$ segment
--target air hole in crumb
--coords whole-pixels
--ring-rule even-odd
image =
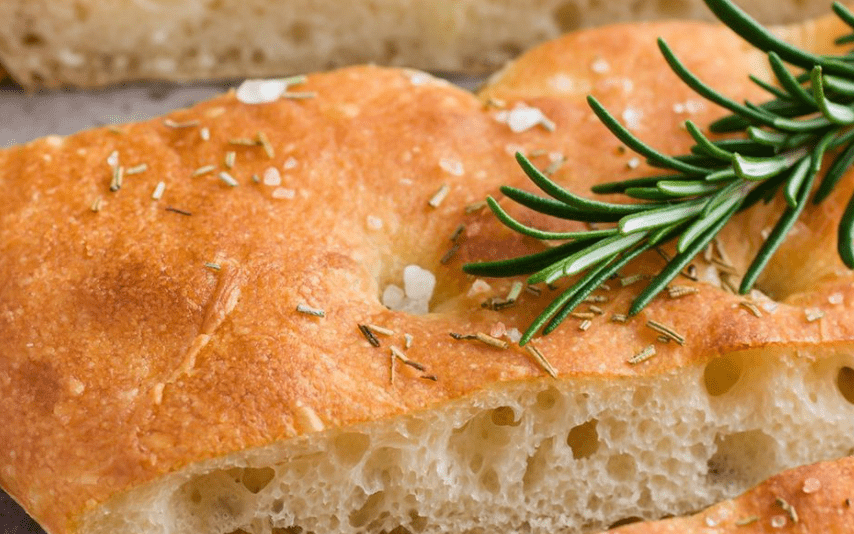
[[[273,501],[271,506],[271,510],[274,514],[278,514],[282,512],[284,508],[284,503],[282,499],[277,499]]]
[[[244,469],[241,479],[241,483],[253,494],[257,494],[268,485],[275,475],[275,470],[269,467],[259,468],[248,468],[250,467]]]
[[[837,386],[844,399],[854,405],[854,369],[846,366],[841,368],[837,376]]]
[[[527,493],[540,484],[545,478],[549,462],[548,458],[553,448],[553,438],[549,438],[539,444],[533,455],[529,456],[527,460],[525,472],[523,476],[523,488],[525,493]]]
[[[551,387],[538,393],[536,399],[536,408],[544,411],[551,410],[557,402],[559,392],[554,388]]]
[[[739,380],[743,371],[740,359],[734,355],[727,355],[716,358],[707,364],[704,373],[704,384],[707,391],[711,396],[719,396],[728,392]]]
[[[300,22],[295,22],[290,27],[288,31],[288,35],[293,44],[298,45],[306,43],[309,39],[312,32],[307,24]]]
[[[490,468],[485,470],[484,470],[480,477],[480,483],[486,490],[494,494],[498,494],[501,489],[501,485],[497,473],[494,469]]]
[[[718,435],[715,441],[716,451],[708,461],[708,477],[711,482],[725,486],[734,491],[741,491],[763,480],[779,470],[777,465],[776,454],[776,441],[770,436],[759,430],[750,430],[729,434]]]
[[[32,33],[27,33],[22,37],[21,41],[24,46],[30,47],[37,46],[41,46],[45,44],[43,39],[40,35]]]
[[[643,521],[643,518],[635,516],[630,516],[632,517],[627,517],[619,520],[615,522],[608,526],[607,530],[615,529],[622,526]]]
[[[266,61],[266,55],[264,51],[260,49],[255,49],[251,56],[251,61],[256,64],[260,64]]]
[[[299,526],[289,526],[291,527],[279,528],[272,528],[271,534],[303,534],[303,528]]]
[[[347,466],[352,466],[361,460],[367,451],[370,445],[370,437],[365,434],[353,432],[341,434],[334,439],[333,446],[333,451],[341,462]]]
[[[590,457],[599,449],[599,440],[597,428],[598,421],[595,418],[580,425],[573,427],[570,431],[567,438],[567,445],[571,448],[574,459],[581,459]]]
[[[480,471],[483,465],[484,458],[482,454],[478,453],[474,453],[470,459],[469,464],[470,469],[474,474]]]
[[[198,504],[200,503],[202,499],[200,491],[196,488],[194,488],[191,494],[191,500],[194,504]]]
[[[365,526],[378,515],[379,511],[384,504],[385,494],[383,491],[378,491],[369,496],[361,507],[350,514],[349,518],[349,522],[352,527],[357,528]]]
[[[553,19],[562,32],[565,32],[576,29],[580,26],[582,21],[581,10],[578,5],[577,0],[572,0],[562,3],[553,13]]]
[[[515,418],[515,412],[510,406],[502,406],[492,410],[491,417],[492,423],[498,426],[517,426],[521,423],[521,419],[517,420]]]
[[[629,454],[617,454],[609,458],[606,468],[610,476],[617,481],[628,481],[634,479],[637,469],[637,465],[633,456]]]

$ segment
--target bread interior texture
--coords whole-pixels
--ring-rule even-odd
[[[82,533],[243,533],[263,534],[387,532],[391,533],[592,532],[635,520],[689,513],[740,493],[773,474],[790,467],[854,454],[854,356],[849,349],[824,352],[768,348],[728,354],[661,376],[641,378],[549,378],[499,385],[428,411],[344,428],[330,428],[223,458],[195,464],[160,481],[119,496],[83,519]]]

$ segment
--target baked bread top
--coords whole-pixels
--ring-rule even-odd
[[[542,249],[542,245],[503,228],[486,210],[465,210],[504,184],[529,187],[512,154],[528,153],[539,166],[564,157],[555,179],[582,194],[593,184],[643,172],[589,111],[581,95],[592,93],[642,137],[669,153],[688,148],[690,139],[679,126],[687,117],[702,125],[721,114],[678,83],[652,45],[662,35],[692,70],[735,98],[755,96],[746,75],[764,71],[759,57],[726,29],[702,23],[661,23],[602,28],[564,37],[526,55],[474,95],[417,71],[359,67],[312,75],[274,102],[249,105],[232,93],[149,122],[89,130],[66,138],[52,137],[0,151],[0,412],[7,418],[0,431],[0,481],[52,533],[74,532],[80,517],[116,495],[198,462],[314,432],[428,410],[473,393],[513,383],[552,380],[524,350],[455,339],[448,334],[490,333],[498,324],[522,330],[550,299],[547,287],[538,296],[524,291],[517,305],[497,312],[480,307],[487,297],[507,295],[511,280],[478,282],[460,272],[462,263]],[[610,379],[663,376],[732,351],[771,346],[833,348],[854,340],[852,274],[839,263],[831,230],[854,186],[850,176],[820,208],[809,207],[758,283],[767,296],[753,295],[762,317],[741,304],[745,299],[706,282],[679,281],[698,293],[679,299],[658,298],[627,324],[608,321],[613,313],[624,313],[643,283],[602,289],[604,313],[583,333],[571,321],[535,344],[563,379],[580,377]],[[773,205],[739,215],[718,240],[737,272],[742,272],[776,213]],[[388,285],[400,285],[405,267],[415,265],[436,274],[428,315],[388,310],[381,298]],[[404,332],[412,337],[406,356],[425,370],[398,364],[393,384],[387,350],[374,348],[358,330],[361,323],[392,329],[402,349]],[[626,360],[658,337],[645,324],[650,318],[667,324],[686,338],[685,345],[657,343],[657,356],[637,366]],[[513,132],[502,115],[520,103],[538,109],[555,125]],[[663,261],[652,253],[631,266],[625,275],[656,273]],[[553,223],[507,206],[523,222],[541,226]],[[696,260],[702,279],[721,279],[716,267]],[[465,224],[456,253],[442,261],[460,224]],[[697,53],[696,42],[715,42],[715,54]],[[124,170],[121,188],[110,190],[119,166]],[[304,306],[323,311],[323,317],[297,311]],[[840,31],[808,35],[826,41]]]

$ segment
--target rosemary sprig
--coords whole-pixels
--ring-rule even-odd
[[[578,232],[551,232],[526,226],[515,220],[491,197],[486,202],[501,223],[522,234],[542,240],[567,241],[552,249],[517,258],[464,265],[466,273],[496,277],[529,274],[528,283],[553,282],[563,277],[578,276],[574,283],[561,293],[532,323],[519,342],[524,346],[541,328],[544,336],[553,330],[600,285],[641,254],[664,243],[676,240],[676,254],[632,302],[628,315],[637,314],[683,270],[719,233],[734,214],[760,201],[768,202],[782,189],[787,206],[744,275],[738,291],[747,294],[804,209],[827,155],[838,148],[811,198],[815,204],[827,198],[854,162],[854,55],[820,56],[801,50],[779,39],[728,0],[704,0],[717,17],[746,41],[765,52],[778,86],[750,78],[774,98],[763,103],[736,102],[708,86],[685,67],[662,38],[658,40],[659,49],[672,70],[695,92],[733,113],[709,125],[713,133],[742,132],[743,139],[710,140],[696,125],[687,120],[686,129],[695,142],[688,155],[666,156],[632,134],[591,95],[587,102],[603,124],[626,146],[646,158],[649,165],[667,170],[665,174],[597,185],[593,193],[624,195],[643,202],[614,204],[580,197],[554,182],[520,153],[515,157],[528,178],[547,196],[539,196],[514,187],[501,187],[501,192],[511,200],[540,213],[568,220],[616,224],[608,228]],[[838,252],[847,267],[854,268],[854,195],[839,221]],[[832,11],[854,31],[854,13],[836,1]],[[854,42],[854,32],[836,42]]]

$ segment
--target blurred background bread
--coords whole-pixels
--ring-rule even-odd
[[[0,61],[18,83],[28,87],[95,86],[147,79],[184,80],[266,77],[321,70],[348,64],[371,63],[412,67],[431,71],[482,74],[490,72],[534,44],[578,28],[621,21],[672,18],[712,19],[702,0],[607,0],[380,0],[345,2],[330,0],[294,0],[279,2],[261,0],[7,0],[0,2]],[[738,3],[762,22],[774,24],[795,21],[829,11],[830,0],[742,0]]]

